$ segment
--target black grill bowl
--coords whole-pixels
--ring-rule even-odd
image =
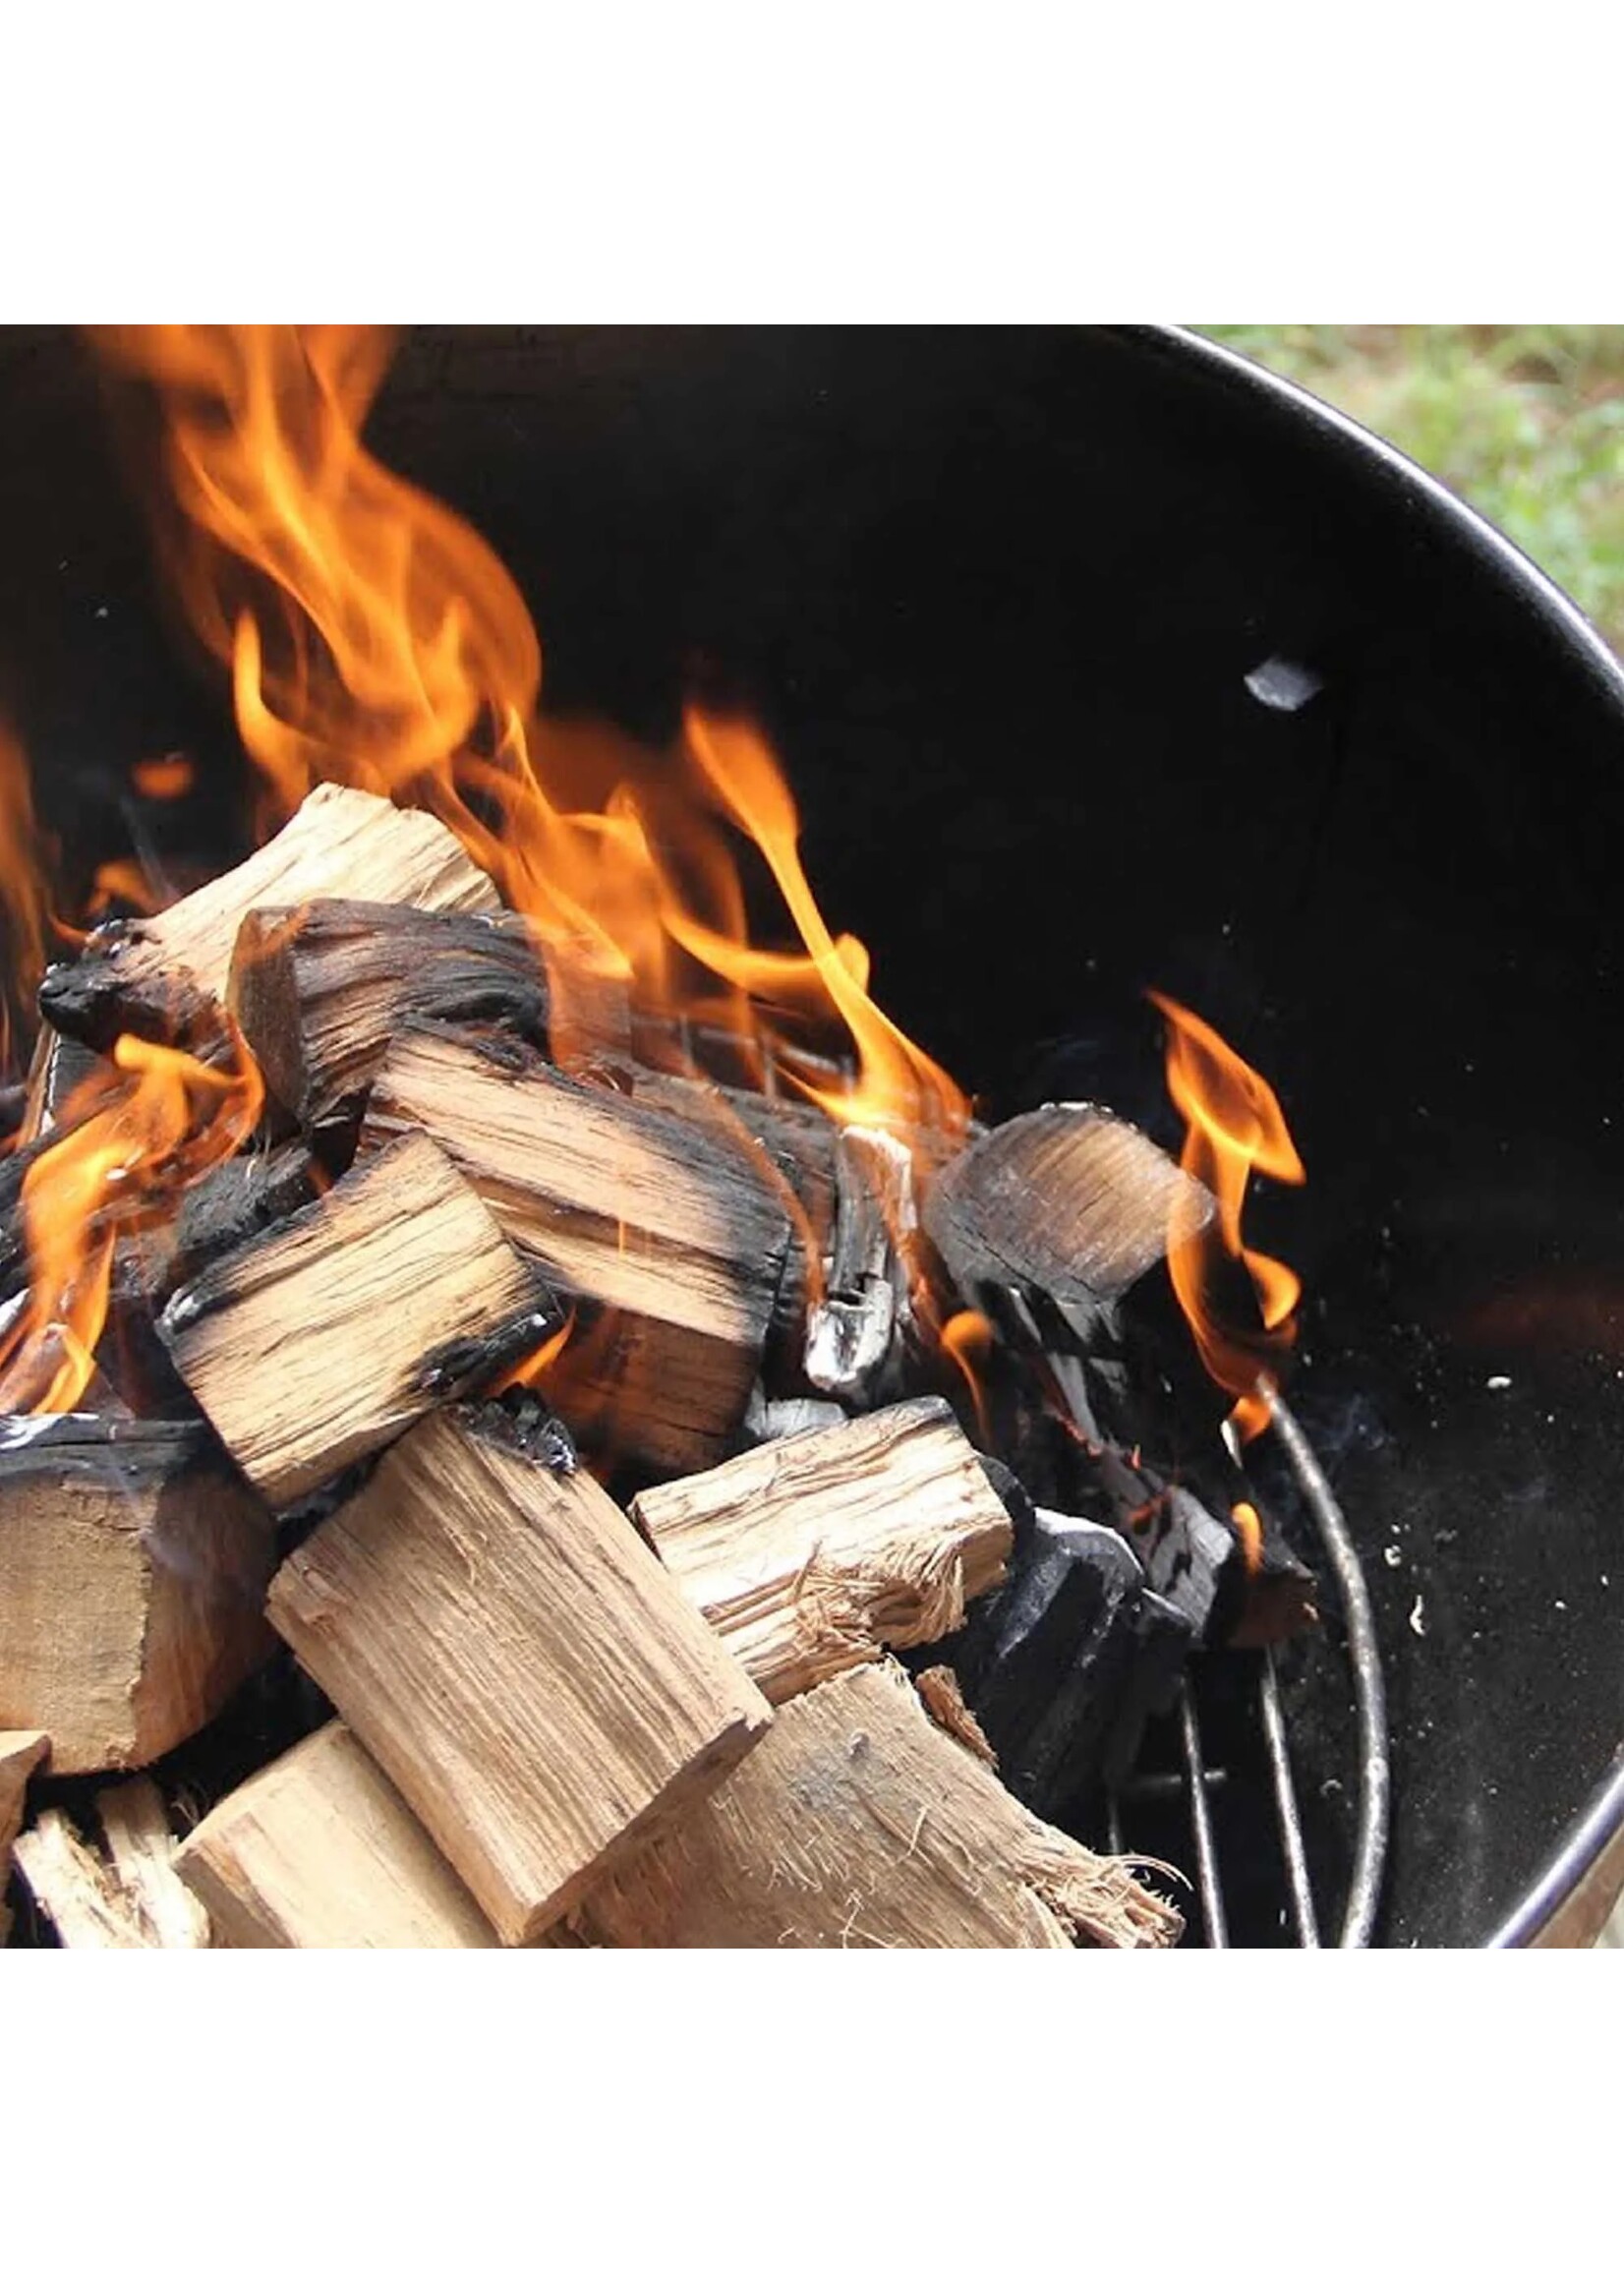
[[[665,731],[685,682],[748,699],[774,731],[805,813],[807,863],[834,921],[868,938],[886,1007],[996,1106],[1062,1091],[1108,1096],[1169,1137],[1144,986],[1160,985],[1209,1016],[1277,1085],[1310,1175],[1306,1191],[1258,1201],[1255,1238],[1302,1268],[1308,1290],[1292,1398],[1346,1509],[1368,1573],[1387,1670],[1393,1737],[1393,1845],[1377,1940],[1446,1946],[1532,1937],[1624,1815],[1624,1132],[1619,870],[1624,856],[1624,676],[1579,613],[1495,532],[1397,455],[1301,393],[1190,335],[1157,328],[425,332],[409,338],[373,424],[379,451],[470,513],[520,577],[543,628],[551,705],[606,707],[634,729]],[[220,850],[235,820],[232,743],[218,686],[176,660],[82,350],[61,334],[12,333],[1,346],[0,699],[34,750],[46,806],[87,860],[118,836],[107,771],[182,740],[218,767]],[[1345,1690],[1308,1663],[1287,1682],[1300,1782],[1335,1832],[1350,1757]],[[1271,656],[1308,667],[1321,690],[1296,711],[1268,707],[1246,681]]]

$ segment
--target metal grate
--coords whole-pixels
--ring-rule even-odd
[[[1371,1942],[1389,1838],[1390,1780],[1384,1681],[1368,1594],[1350,1530],[1309,1442],[1277,1389],[1266,1380],[1260,1384],[1279,1443],[1296,1476],[1326,1554],[1343,1609],[1357,1723],[1358,1792],[1352,1863],[1337,1940],[1343,1948],[1364,1948]],[[1228,1948],[1230,1935],[1212,1805],[1213,1795],[1228,1782],[1229,1771],[1208,1764],[1193,1691],[1188,1677],[1181,1688],[1178,1709],[1182,1770],[1175,1778],[1155,1777],[1129,1782],[1122,1799],[1165,1797],[1169,1782],[1181,1790],[1188,1804],[1203,1935],[1208,1948]],[[1289,1731],[1274,1656],[1267,1650],[1257,1653],[1257,1702],[1292,1921],[1300,1947],[1318,1948],[1321,1938],[1293,1769]],[[1108,1810],[1108,1838],[1114,1853],[1126,1852],[1120,1801],[1113,1797]]]
[[[1389,1837],[1390,1777],[1384,1680],[1368,1593],[1349,1527],[1306,1436],[1274,1384],[1265,1377],[1257,1384],[1270,1412],[1274,1434],[1296,1477],[1329,1563],[1344,1614],[1357,1727],[1358,1783],[1353,1855],[1337,1939],[1342,1948],[1367,1948],[1374,1928]],[[1231,1939],[1211,1798],[1231,1780],[1228,1767],[1208,1764],[1194,1691],[1187,1675],[1177,1705],[1180,1771],[1136,1778],[1106,1801],[1106,1837],[1113,1853],[1127,1853],[1121,1802],[1183,1795],[1188,1805],[1203,1934],[1208,1948],[1228,1949]],[[1319,1948],[1322,1941],[1293,1766],[1288,1723],[1273,1651],[1257,1652],[1256,1697],[1290,1916],[1300,1948]],[[725,1080],[741,1047],[738,1035],[663,1016],[641,1022],[633,1047],[657,1062]],[[853,1065],[755,1043],[751,1075],[769,1094],[781,1093],[783,1075],[808,1074],[854,1087]],[[1043,1337],[1015,1290],[1013,1312],[1034,1349],[1043,1351]],[[1064,1393],[1080,1394],[1061,1367],[1058,1385]]]

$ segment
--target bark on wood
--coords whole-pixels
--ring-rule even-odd
[[[499,1407],[434,1416],[388,1454],[367,1486],[286,1561],[270,1593],[270,1619],[419,1817],[508,1945],[532,1942],[673,1810],[691,1806],[750,1749],[770,1721],[769,1708],[611,1501],[582,1469],[546,1466],[515,1443]]]
[[[178,1370],[243,1470],[273,1506],[287,1505],[399,1434],[432,1406],[477,1385],[498,1364],[508,1366],[559,1323],[560,1314],[533,1268],[518,1255],[468,1184],[429,1137],[404,1138],[337,1181],[326,1195],[206,1269],[171,1300],[158,1323]]]
[[[755,1448],[706,1473],[643,1491],[631,1505],[669,1571],[768,1697],[776,1703],[882,1652],[935,1641],[963,1623],[965,1602],[1000,1582],[1013,1537],[1009,1514],[945,1402],[922,1398],[840,1426]]]
[[[1063,1948],[1079,1941],[1116,1947],[1164,1947],[1180,1933],[1178,1916],[1119,1859],[1097,1857],[1028,1813],[963,1746],[932,1723],[900,1669],[890,1663],[858,1668],[804,1693],[780,1710],[765,1740],[719,1791],[592,1895],[571,1924],[584,1941],[626,1947],[731,1948]]]
[[[0,1723],[49,1729],[54,1774],[143,1766],[203,1726],[273,1647],[261,1607],[275,1553],[269,1516],[214,1453],[203,1426],[128,1423],[66,1415],[53,1422],[12,1422],[0,1430]]]
[[[151,1942],[162,1949],[195,1949],[206,1947],[210,1939],[207,1914],[176,1873],[178,1845],[171,1831],[163,1798],[149,1778],[136,1778],[97,1792],[96,1808],[115,1882],[145,1920]]]
[[[472,1949],[496,1947],[497,1937],[435,1844],[381,1771],[343,1723],[335,1720],[251,1778],[210,1812],[183,1844],[176,1863],[180,1876],[207,1912],[218,1942],[238,1949]]]
[[[988,1131],[937,1173],[922,1203],[925,1228],[966,1302],[978,1303],[983,1286],[1039,1287],[1062,1308],[1084,1312],[1121,1296],[1167,1252],[1171,1213],[1179,1209],[1178,1238],[1187,1238],[1210,1218],[1213,1198],[1136,1128],[1092,1105],[1061,1104],[1044,1107]]]
[[[296,909],[252,909],[239,929],[227,996],[274,1097],[314,1139],[355,1128],[391,1035],[410,1018],[497,1027],[545,1051],[549,1044],[549,993],[532,931],[522,916],[505,910],[463,915],[356,901],[316,901]]]
[[[103,1859],[83,1838],[62,1809],[43,1810],[35,1826],[16,1839],[15,1860],[34,1898],[54,1926],[64,1947],[71,1949],[147,1949],[157,1947],[151,1923]]]
[[[49,1753],[49,1734],[36,1730],[0,1730],[0,1947],[4,1946],[11,1929],[11,1915],[3,1899],[11,1866],[13,1844],[23,1821],[28,1779]]]
[[[495,889],[443,825],[427,813],[399,808],[383,798],[333,784],[314,789],[282,831],[248,859],[153,918],[107,926],[93,936],[81,962],[48,970],[39,990],[40,1011],[53,1027],[97,1049],[108,1049],[119,1032],[130,1030],[162,1040],[185,1036],[225,995],[232,954],[243,918],[255,907],[297,905],[315,899],[351,898],[451,911],[493,909],[499,904]]]
[[[967,1749],[973,1757],[995,1772],[999,1766],[996,1753],[964,1700],[957,1675],[949,1665],[936,1664],[920,1669],[914,1681],[921,1702],[935,1723]]]
[[[411,1128],[426,1129],[463,1169],[519,1249],[542,1264],[562,1293],[585,1297],[602,1323],[568,1350],[550,1378],[550,1394],[573,1429],[659,1468],[680,1472],[719,1459],[740,1422],[758,1368],[789,1239],[788,1217],[756,1172],[678,1118],[636,1103],[613,1089],[578,1082],[528,1057],[509,1064],[454,1038],[423,1031],[393,1042],[375,1085],[363,1137],[364,1145]]]

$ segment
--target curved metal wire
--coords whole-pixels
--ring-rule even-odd
[[[1385,1687],[1368,1590],[1346,1521],[1306,1436],[1272,1382],[1266,1376],[1258,1384],[1282,1447],[1298,1479],[1329,1559],[1344,1608],[1359,1720],[1360,1766],[1354,1864],[1340,1939],[1343,1948],[1363,1948],[1370,1942],[1379,1901],[1389,1837],[1390,1781]]]

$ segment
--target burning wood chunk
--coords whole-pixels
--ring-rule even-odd
[[[977,1304],[984,1285],[1041,1288],[1060,1308],[1087,1312],[1122,1295],[1167,1252],[1170,1216],[1178,1203],[1180,1237],[1188,1237],[1210,1219],[1213,1198],[1135,1127],[1093,1105],[1054,1104],[998,1126],[944,1165],[933,1179],[923,1204],[924,1227],[966,1302]]]
[[[1041,1813],[1061,1813],[1091,1787],[1119,1782],[1137,1753],[1147,1714],[1167,1710],[1193,1638],[1189,1620],[1147,1588],[1131,1548],[1116,1532],[1087,1521],[1037,1509],[1007,1585],[977,1608],[952,1655],[966,1700],[998,1757],[1001,1773],[1015,1794]]]
[[[13,1843],[22,1825],[28,1779],[49,1753],[49,1734],[35,1730],[0,1730],[0,1947],[4,1946],[11,1929],[11,1915],[3,1899],[11,1868]]]
[[[110,1868],[85,1840],[62,1809],[43,1810],[34,1828],[17,1837],[15,1860],[35,1901],[51,1920],[65,1949],[147,1949],[157,1947],[155,1933],[140,1905]]]
[[[917,1229],[910,1153],[899,1139],[879,1131],[848,1127],[840,1132],[837,1149],[838,1210],[827,1289],[807,1320],[805,1373],[815,1388],[843,1396],[860,1395],[870,1389],[891,1354],[895,1335],[907,1308],[907,1285],[898,1246],[905,1248]]]
[[[294,1140],[267,1150],[245,1152],[221,1162],[187,1190],[176,1214],[168,1223],[142,1233],[124,1245],[147,1303],[159,1308],[182,1286],[211,1264],[319,1197],[326,1182],[305,1143]]]
[[[945,1402],[931,1398],[896,1405],[834,1428],[758,1447],[703,1474],[645,1490],[631,1505],[676,1581],[775,1705],[837,1672],[881,1656],[882,1650],[934,1642],[963,1623],[965,1602],[1000,1582],[1013,1537],[1009,1514]]]
[[[270,1593],[270,1619],[437,1842],[506,1945],[531,1943],[674,1810],[696,1803],[756,1742],[772,1719],[768,1706],[617,1508],[584,1471],[534,1459],[501,1407],[435,1415],[388,1454],[366,1487],[286,1561]]]
[[[496,1935],[421,1824],[347,1727],[336,1720],[318,1730],[242,1784],[206,1816],[179,1850],[176,1869],[211,1919],[218,1942],[244,1949],[468,1949],[496,1947]]]
[[[326,1195],[209,1266],[171,1300],[158,1321],[176,1368],[240,1466],[274,1507],[291,1503],[405,1430],[420,1415],[511,1365],[558,1324],[560,1315],[537,1274],[514,1251],[479,1197],[435,1143],[421,1135],[399,1140],[336,1182]]]
[[[271,1093],[311,1137],[355,1127],[390,1038],[410,1018],[496,1026],[545,1050],[549,1040],[549,994],[530,926],[511,911],[453,914],[376,903],[324,900],[297,909],[252,909],[240,926],[227,995]]]
[[[465,1172],[516,1246],[543,1265],[563,1293],[573,1291],[608,1315],[604,1330],[585,1336],[551,1378],[551,1391],[566,1421],[589,1436],[607,1411],[616,1446],[659,1468],[680,1472],[718,1460],[738,1427],[757,1373],[791,1233],[784,1209],[747,1160],[715,1145],[692,1124],[520,1056],[510,1064],[462,1040],[423,1031],[396,1038],[376,1080],[363,1144],[417,1127],[429,1131]]]
[[[1181,1932],[1177,1915],[1118,1859],[1098,1857],[1028,1813],[963,1746],[933,1723],[899,1666],[861,1666],[806,1692],[782,1708],[762,1745],[705,1804],[692,1809],[644,1854],[596,1890],[571,1924],[585,1941],[624,1947],[731,1948],[1063,1948],[1078,1942],[1115,1947],[1164,1947]]]
[[[149,1778],[136,1778],[96,1793],[96,1808],[116,1883],[145,1919],[152,1940],[163,1949],[204,1948],[210,1940],[207,1915],[177,1874],[177,1848],[161,1794]]]
[[[343,898],[447,911],[494,909],[499,904],[495,889],[444,825],[427,813],[407,810],[367,792],[328,783],[313,790],[283,829],[248,859],[152,918],[103,927],[80,962],[48,970],[38,992],[42,1016],[59,1031],[103,1050],[124,1030],[166,1041],[191,1030],[205,1008],[224,1001],[233,951],[242,922],[253,908],[296,906],[313,900]]]
[[[197,1423],[142,1423],[71,1415],[0,1423],[0,1723],[48,1728],[57,1775],[145,1765],[203,1726],[273,1647],[261,1604],[274,1560],[272,1520],[210,1448],[208,1432]]]

